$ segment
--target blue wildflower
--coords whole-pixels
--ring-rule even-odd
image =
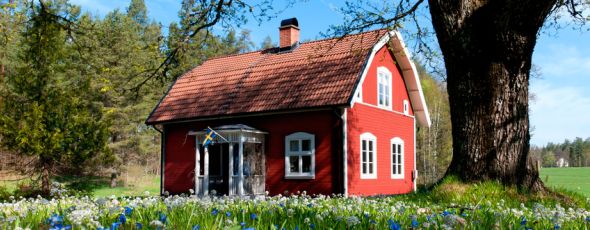
[[[590,216],[587,216],[585,220],[587,221],[585,222],[590,222]]]
[[[111,229],[114,230],[118,229],[118,228],[120,224],[119,222],[116,222],[111,224]]]
[[[72,225],[67,225],[63,227],[62,230],[71,230],[72,229]]]
[[[214,208],[211,213],[212,213],[212,215],[216,216],[218,214],[218,210],[215,208]]]
[[[194,226],[193,225],[192,230],[200,230],[201,226],[198,224]]]
[[[446,209],[442,214],[442,216],[446,216],[450,214],[450,211],[449,213]]]
[[[166,224],[167,222],[167,218],[166,214],[162,213],[160,213],[159,218],[160,222],[163,222],[161,223]]]
[[[120,223],[125,224],[127,220],[125,214],[120,214],[118,219]]]
[[[557,230],[561,228],[559,224],[555,224],[554,229]]]
[[[314,204],[310,203],[306,206],[310,208],[314,206],[312,205]]]
[[[390,219],[388,221],[388,225],[390,230],[401,230],[401,225],[398,223]]]
[[[411,219],[411,224],[412,228],[417,228],[419,227],[419,223],[416,217],[417,216],[412,216]]]
[[[253,213],[251,214],[250,215],[250,219],[252,220],[256,220],[257,219],[257,215]]]
[[[309,225],[311,229],[315,229],[315,224],[314,223],[310,223],[310,225]]]
[[[364,213],[364,217],[368,219],[369,219],[369,214],[368,213]]]
[[[229,217],[231,216],[231,212],[227,211],[229,212],[226,212],[226,216]]]
[[[243,228],[245,226],[245,222],[241,222],[240,224]]]
[[[131,208],[126,206],[124,209],[124,214],[127,216],[131,216],[133,209]]]
[[[299,230],[299,226],[297,225],[296,224],[295,230]]]
[[[143,226],[140,222],[138,222],[135,224],[135,228],[138,230],[141,230]]]
[[[520,224],[521,226],[525,226],[527,224],[527,220],[525,216],[522,216]]]
[[[247,228],[242,229],[244,230],[255,230],[255,228],[254,227],[251,227]]]

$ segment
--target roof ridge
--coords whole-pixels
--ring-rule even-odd
[[[333,37],[316,40],[301,43],[298,45],[308,44],[338,39],[343,39],[349,37],[361,35],[365,34],[379,31],[383,30],[387,31],[389,29],[383,28],[382,29],[378,29],[366,31],[354,34],[349,34],[342,37]],[[263,51],[279,48],[280,47],[272,47],[270,48],[262,49],[240,53],[224,55],[219,56],[210,58],[204,61],[202,64],[207,61],[220,59],[238,56],[250,54],[260,52],[258,53],[264,54]]]
[[[305,56],[305,57],[297,59],[291,59],[283,61],[260,65],[256,65],[256,67],[264,67],[279,64],[290,62],[299,61],[301,60],[310,59],[310,56]],[[233,71],[238,71],[252,68],[253,66],[248,65],[247,67],[240,68],[228,70],[220,71],[215,72],[217,73],[225,73]],[[349,51],[342,51],[344,52],[339,52],[330,54],[326,54],[318,57],[328,57],[350,53]],[[191,75],[186,77],[191,78],[207,75],[210,75],[210,73],[202,74],[197,74],[199,73],[195,74],[189,74]],[[263,54],[263,57],[259,58],[263,60],[265,56],[269,56],[267,54]],[[199,66],[198,66],[190,70],[189,72],[192,72],[192,70],[196,70]],[[259,64],[260,61],[255,62]]]

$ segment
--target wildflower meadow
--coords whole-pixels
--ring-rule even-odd
[[[590,229],[590,211],[586,208],[564,207],[558,203],[553,204],[540,202],[515,203],[515,200],[508,200],[473,196],[476,202],[471,202],[467,199],[458,200],[452,198],[448,200],[458,202],[435,202],[436,198],[423,199],[424,195],[413,195],[365,198],[352,196],[311,196],[301,193],[288,196],[269,196],[252,198],[222,197],[171,196],[165,197],[156,196],[96,198],[67,196],[49,199],[41,198],[13,198],[0,204],[0,229],[193,229],[379,229],[561,229]]]

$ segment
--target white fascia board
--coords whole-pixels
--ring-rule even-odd
[[[394,55],[400,66],[406,85],[414,113],[419,125],[422,127],[430,127],[431,122],[428,110],[417,70],[414,63],[411,59],[411,55],[407,49],[399,31],[391,31],[390,36],[395,38],[392,43]]]

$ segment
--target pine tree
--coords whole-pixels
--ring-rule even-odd
[[[45,1],[29,6],[27,25],[23,35],[23,49],[18,58],[20,64],[14,73],[8,77],[6,87],[2,92],[3,102],[0,118],[1,145],[17,153],[36,157],[35,172],[40,174],[41,188],[45,194],[49,194],[51,177],[58,168],[65,167],[75,168],[99,153],[108,153],[106,142],[108,137],[107,126],[103,119],[100,108],[83,96],[88,92],[90,79],[74,70],[70,69],[70,63],[78,61],[68,54],[75,53],[71,38],[66,36],[66,27],[55,19],[55,15],[64,15],[74,22],[80,9],[70,7],[61,1]]]

